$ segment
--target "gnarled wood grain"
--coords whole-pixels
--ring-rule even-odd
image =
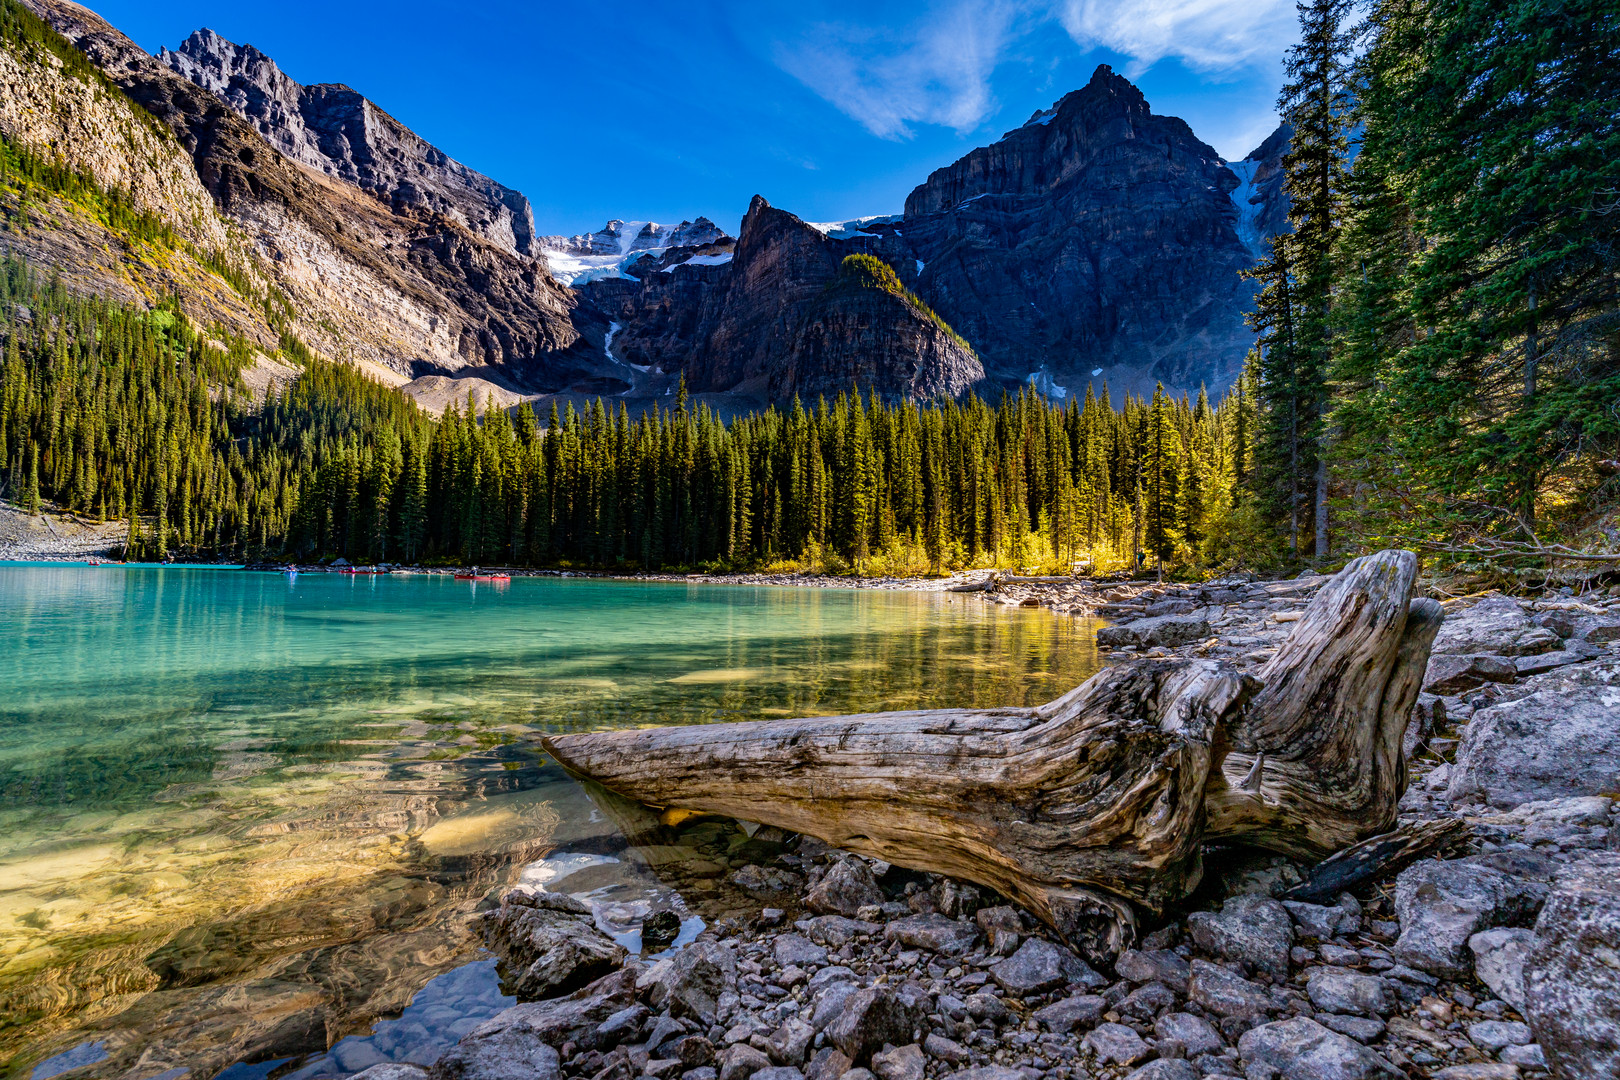
[[[722,813],[809,834],[845,849],[985,885],[1021,902],[1089,956],[1105,955],[1131,944],[1135,907],[1158,913],[1198,884],[1205,838],[1245,842],[1315,858],[1390,827],[1405,780],[1400,741],[1439,621],[1438,605],[1411,599],[1417,561],[1409,552],[1384,552],[1352,563],[1316,597],[1277,656],[1254,679],[1217,660],[1143,659],[1106,669],[1063,697],[1038,708],[926,711],[563,735],[543,741],[562,764],[626,797],[655,805]]]

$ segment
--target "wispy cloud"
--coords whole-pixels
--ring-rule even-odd
[[[1128,73],[1134,76],[1162,59],[1174,56],[1200,72],[1221,72],[1256,64],[1275,62],[1295,37],[1296,15],[1293,0],[1068,0],[1057,13],[1068,34],[1082,47],[1103,46],[1132,58]]]
[[[897,30],[846,23],[818,23],[796,42],[779,44],[775,55],[779,66],[876,135],[893,139],[909,137],[912,123],[940,124],[964,133],[977,127],[996,108],[990,79],[1025,5],[1005,0],[962,0],[935,10],[917,26]]]
[[[873,25],[855,19],[817,22],[775,47],[776,64],[875,135],[892,140],[910,137],[913,124],[940,124],[964,134],[975,129],[998,108],[991,80],[996,67],[1020,36],[1042,24],[1059,23],[1081,49],[1104,48],[1131,58],[1126,73],[1134,78],[1162,59],[1177,58],[1193,70],[1214,75],[1275,63],[1294,36],[1295,16],[1292,0],[941,0],[911,26]]]

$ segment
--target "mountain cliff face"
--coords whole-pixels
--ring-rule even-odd
[[[535,227],[532,210],[526,197],[451,159],[355,91],[341,84],[301,85],[283,73],[273,60],[251,45],[239,46],[204,28],[193,33],[177,51],[160,50],[158,60],[194,84],[224,100],[268,142],[291,159],[374,194],[390,206],[444,215],[488,241],[519,254],[534,254]]]
[[[505,385],[538,390],[559,389],[598,377],[608,365],[601,347],[606,322],[547,272],[545,264],[489,239],[429,200],[393,198],[305,164],[277,148],[220,96],[175,73],[92,13],[66,0],[26,0],[29,5],[173,136],[217,214],[244,241],[252,272],[295,313],[292,329],[320,354],[360,364],[395,384],[426,375],[482,373]],[[78,140],[70,148],[75,155],[89,156],[94,140]]]
[[[720,247],[671,249],[657,264],[635,263],[636,278],[592,281],[585,292],[618,326],[612,346],[615,357],[632,365],[683,372],[691,389],[701,392],[731,391],[775,401],[847,390],[854,384],[891,396],[925,398],[957,395],[983,379],[983,365],[942,325],[892,289],[841,281],[840,268],[846,256],[860,252],[859,242],[839,241],[756,195],[739,231],[731,259],[701,253]]]
[[[1239,182],[1214,151],[1178,119],[1154,114],[1138,89],[1103,65],[1086,85],[996,142],[936,171],[908,197],[902,229],[913,258],[922,262],[916,290],[977,348],[991,374],[1021,380],[1035,372],[1072,390],[1097,373],[1116,389],[1150,390],[1157,380],[1177,389],[1222,388],[1233,379],[1254,336],[1242,321],[1253,287],[1238,275],[1254,258],[1237,233],[1237,210],[1229,196]]]

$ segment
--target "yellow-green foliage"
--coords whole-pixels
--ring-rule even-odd
[[[926,303],[904,286],[891,266],[875,256],[867,254],[853,254],[845,257],[840,266],[839,275],[830,288],[837,289],[878,289],[903,299],[917,312],[932,322],[971,355],[977,356],[971,345]]]

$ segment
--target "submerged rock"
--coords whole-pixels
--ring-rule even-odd
[[[596,928],[589,907],[565,894],[516,892],[504,896],[498,908],[485,914],[477,926],[486,944],[498,958],[504,985],[519,1000],[541,1000],[569,993],[617,969],[626,960],[626,950]]]

